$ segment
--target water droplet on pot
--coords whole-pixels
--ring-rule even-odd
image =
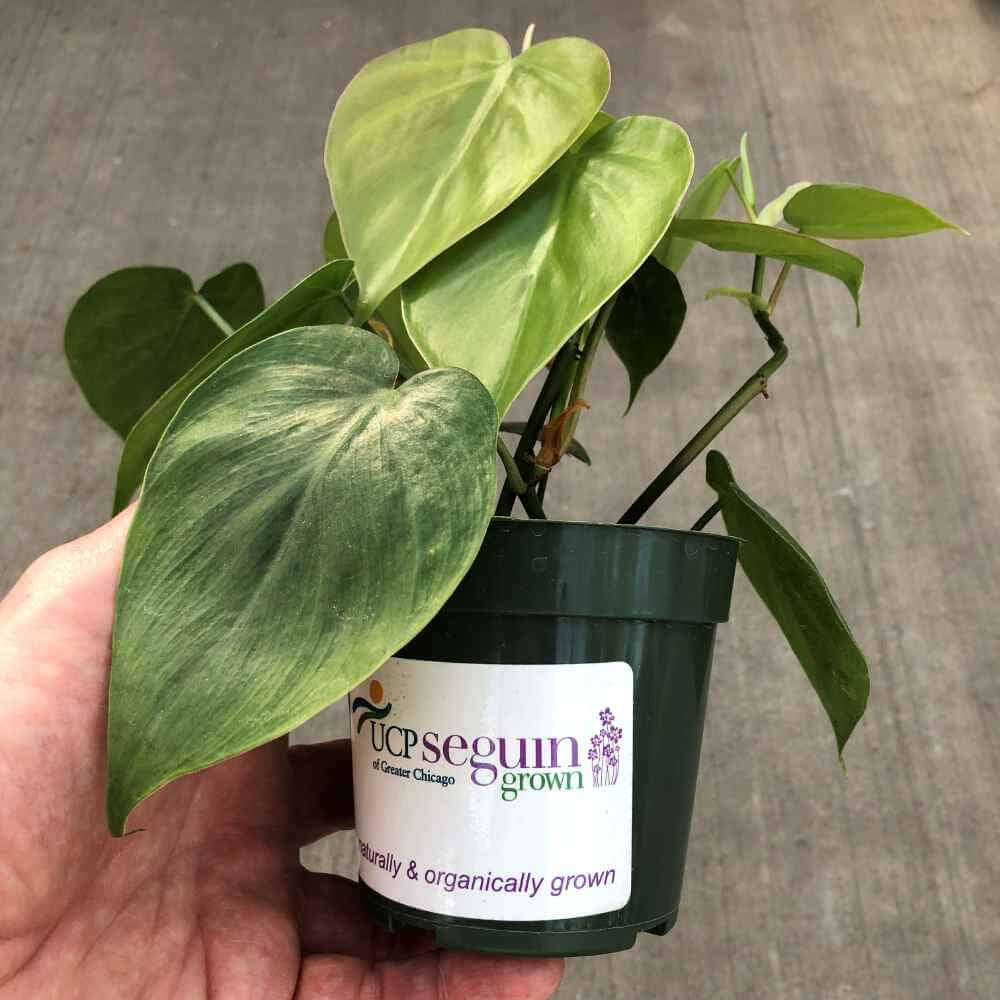
[[[548,557],[544,556],[532,558],[531,568],[533,572],[538,573],[544,572],[547,567]]]
[[[699,542],[690,539],[685,541],[684,550],[685,550],[685,554],[688,558],[692,558],[698,555],[700,552],[701,547]]]

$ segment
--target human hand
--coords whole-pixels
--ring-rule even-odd
[[[350,748],[347,740],[290,749],[280,740],[166,787],[136,809],[129,826],[142,831],[117,841],[108,835],[104,811],[106,706],[114,591],[131,512],[127,511],[103,528],[47,554],[31,566],[0,606],[0,999],[143,1000],[256,1000],[542,1000],[554,991],[561,973],[561,961],[500,958],[436,951],[425,935],[385,935],[361,911],[356,883],[338,877],[308,872],[298,863],[299,846],[351,823]]]

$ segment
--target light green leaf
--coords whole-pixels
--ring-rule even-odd
[[[768,226],[729,220],[688,220],[676,219],[670,228],[671,233],[701,242],[720,252],[735,252],[748,253],[781,260],[836,277],[849,289],[856,306],[857,322],[860,326],[860,312],[858,299],[863,278],[864,264],[859,258],[810,237]]]
[[[727,286],[720,286],[711,289],[705,294],[706,301],[718,297],[730,297],[741,301],[748,306],[752,312],[760,312],[767,314],[771,311],[768,301],[761,296],[743,289]]]
[[[762,208],[758,214],[758,223],[762,225],[777,226],[782,219],[785,206],[797,193],[811,186],[811,182],[803,181],[790,185],[777,197]]]
[[[866,661],[816,565],[788,531],[739,487],[725,458],[715,450],[707,455],[707,479],[718,495],[727,531],[742,540],[739,557],[742,568],[780,627],[803,668],[833,725],[839,755],[865,710],[869,693],[869,677]]]
[[[813,184],[797,194],[784,208],[785,221],[807,234],[834,239],[865,239],[910,236],[942,229],[952,229],[969,236],[961,226],[944,219],[922,205],[901,196],[858,185],[844,184]]]
[[[582,462],[588,466],[592,465],[592,461],[586,449],[577,439],[573,438],[566,447],[566,453]],[[525,421],[502,421],[500,428],[501,432],[518,436],[522,435],[527,425]]]
[[[754,184],[752,178],[748,152],[748,135],[745,131],[741,136],[740,147],[741,185],[745,199],[752,209],[756,212],[756,200]]]
[[[446,369],[421,373],[395,391],[396,358],[384,342],[364,331],[341,326],[289,330],[240,353],[202,382],[184,402],[155,451],[128,537],[117,595],[109,703],[108,822],[118,836],[136,803],[172,780],[280,737],[360,682],[429,622],[467,571],[486,531],[495,497],[496,412],[488,393],[469,373]]]
[[[203,379],[240,351],[266,338],[300,324],[342,323],[349,319],[349,312],[343,301],[342,293],[352,271],[351,261],[332,261],[314,272],[208,353],[165,391],[134,425],[127,437],[118,470],[114,511],[119,511],[126,506],[141,483],[148,462],[167,425],[185,398]]]
[[[240,325],[264,308],[263,289],[255,269],[247,263],[236,263],[205,282],[197,294],[189,276],[178,269],[163,267],[132,267],[113,272],[92,285],[75,304],[65,328],[65,350],[71,371],[94,411],[123,437],[158,396],[227,335],[202,307],[196,295],[202,296],[230,327]]]
[[[579,151],[568,153],[507,211],[440,257],[403,286],[403,305],[407,329],[422,355],[433,365],[452,365],[472,371],[490,390],[502,415],[526,384],[568,338],[642,263],[662,236],[690,180],[693,158],[688,138],[680,127],[659,117],[625,118],[598,131]]]
[[[712,167],[690,191],[677,213],[677,219],[693,219],[711,218],[718,210],[730,186],[728,171],[734,169],[740,161],[736,158],[721,160]],[[677,274],[694,247],[695,241],[674,237],[669,230],[654,251],[654,256],[665,266]]]
[[[603,111],[598,111],[585,130],[570,147],[570,151],[576,152],[598,132],[609,125],[614,123],[617,119]]]
[[[660,365],[674,345],[682,327],[686,313],[686,302],[680,285],[674,273],[650,256],[621,288],[608,321],[606,332],[608,342],[627,370],[630,385],[629,398],[626,413],[630,410],[644,379]]]
[[[428,367],[426,363],[410,339],[403,319],[400,293],[397,288],[383,300],[374,316],[385,324],[393,340],[393,346],[400,359],[400,372],[406,378]],[[324,252],[327,260],[344,259],[346,254],[336,214],[332,213],[327,223],[324,235]]]
[[[370,61],[350,83],[335,106],[326,143],[326,167],[345,242],[355,264],[361,293],[356,318],[363,321],[393,289],[432,259],[508,206],[563,154],[593,119],[609,90],[610,72],[605,53],[594,44],[578,37],[557,39],[534,45],[512,60],[508,43],[495,32],[469,28],[405,47]]]

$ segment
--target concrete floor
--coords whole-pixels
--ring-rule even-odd
[[[997,615],[1000,469],[998,214],[1000,5],[986,0],[842,0],[553,2],[419,2],[119,0],[5,0],[0,16],[0,221],[0,515],[0,585],[6,587],[35,554],[98,523],[109,511],[119,441],[87,410],[61,355],[62,324],[76,296],[99,276],[130,263],[183,266],[198,281],[238,258],[256,263],[272,296],[317,265],[328,200],[320,155],[328,114],[341,87],[365,60],[398,44],[475,23],[518,37],[532,19],[541,38],[570,33],[590,36],[608,49],[616,78],[608,109],[666,114],[689,129],[701,167],[734,150],[741,131],[749,128],[759,190],[769,197],[799,178],[857,181],[907,193],[974,230],[973,240],[947,235],[858,247],[868,266],[863,328],[856,330],[846,292],[830,279],[794,273],[779,312],[792,360],[722,442],[747,487],[805,541],[871,657],[872,707],[848,750],[849,776],[841,775],[821,709],[749,586],[739,583],[730,625],[721,629],[681,922],[666,939],[645,938],[631,954],[571,962],[560,998],[939,1000],[1000,997],[1000,619]],[[699,301],[711,285],[746,282],[748,266],[701,250],[683,273],[691,309],[682,340],[622,425],[625,375],[605,356],[580,431],[595,465],[562,468],[550,492],[550,513],[582,519],[615,517],[690,431],[762,360],[760,343],[736,303]],[[707,503],[707,491],[695,470],[649,522],[686,527]],[[309,863],[350,871],[352,844],[345,835],[310,851]],[[303,729],[302,739],[340,731],[336,707]]]

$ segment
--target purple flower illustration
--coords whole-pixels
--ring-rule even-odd
[[[606,707],[598,713],[600,729],[591,739],[591,747],[588,752],[588,758],[591,763],[593,782],[596,787],[615,785],[618,779],[621,745],[624,730],[614,725],[615,717],[610,708]]]

